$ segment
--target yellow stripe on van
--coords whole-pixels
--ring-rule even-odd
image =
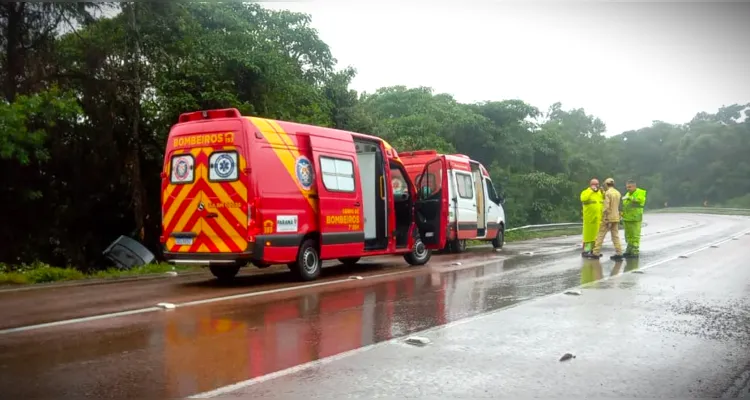
[[[208,222],[204,222],[201,227],[201,230],[210,238],[219,238]],[[230,252],[229,246],[222,240],[212,240],[212,242],[217,249],[221,252]],[[206,244],[201,244],[198,251],[200,252],[204,252],[203,250],[200,250],[205,248],[205,252],[210,252],[210,250],[204,245]],[[244,244],[238,247],[243,248]],[[215,219],[219,221],[219,218]],[[224,227],[221,228],[224,229]]]
[[[298,181],[296,171],[296,161],[300,154],[298,148],[280,125],[274,121],[256,117],[248,117],[255,126],[269,143],[277,156],[284,166],[293,181],[302,195],[308,202],[312,208],[313,212],[317,214],[318,209],[316,200],[308,196],[316,193],[315,185],[313,184],[309,190],[304,189]]]

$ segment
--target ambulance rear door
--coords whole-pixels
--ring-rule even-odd
[[[447,168],[444,157],[439,157],[427,163],[416,183],[417,187],[417,194],[416,213],[417,223],[423,243],[430,249],[438,250],[443,248],[446,238],[448,219],[448,189]]]

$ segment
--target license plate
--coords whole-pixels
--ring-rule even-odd
[[[193,243],[193,238],[175,238],[175,241],[177,245],[192,245]]]

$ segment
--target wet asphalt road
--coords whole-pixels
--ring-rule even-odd
[[[72,296],[90,300],[77,300],[78,317],[172,300],[179,308],[0,334],[0,391],[4,398],[90,398],[184,397],[252,379],[252,385],[233,391],[245,396],[298,397],[437,395],[485,396],[489,393],[565,396],[612,394],[623,396],[678,395],[689,389],[708,395],[728,389],[750,361],[750,351],[739,344],[749,344],[747,313],[750,235],[738,240],[648,269],[645,275],[629,274],[594,285],[603,290],[583,289],[584,295],[542,297],[637,267],[632,263],[584,262],[575,248],[580,237],[534,241],[512,246],[502,253],[476,252],[460,256],[436,256],[427,268],[373,266],[354,271],[330,270],[328,277],[315,286],[290,283],[277,275],[252,276],[231,287],[219,287],[204,276],[151,281],[107,285],[15,292],[17,299],[9,326],[18,327],[26,305],[37,315],[29,323],[57,320],[44,308],[57,309]],[[646,266],[750,228],[750,219],[735,216],[673,215],[648,215],[639,265]],[[470,322],[426,334],[434,343],[418,349],[391,339],[461,320]],[[364,352],[291,374],[287,369],[376,344]],[[567,364],[556,361],[567,350],[580,356]],[[724,327],[712,336],[693,333],[714,326]],[[684,385],[699,373],[704,386]],[[465,318],[502,309],[474,322]],[[3,306],[15,294],[0,293]],[[245,296],[211,301],[211,297],[228,295]],[[363,280],[346,280],[349,274],[362,275]],[[677,386],[664,384],[666,378],[677,379]],[[102,298],[109,308],[96,309]],[[210,302],[189,303],[202,298]]]

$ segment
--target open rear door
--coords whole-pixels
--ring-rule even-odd
[[[417,181],[418,198],[416,211],[417,222],[423,243],[430,249],[438,250],[443,248],[446,240],[446,231],[448,220],[448,193],[447,170],[444,159],[440,157],[428,163]]]

